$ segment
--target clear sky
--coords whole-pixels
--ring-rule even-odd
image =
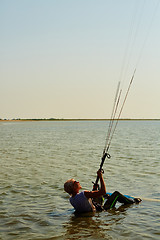
[[[118,81],[121,81],[124,95],[135,68],[137,69],[134,80],[132,85],[121,117],[126,118],[160,118],[160,7],[159,0],[22,0],[0,0],[0,118],[5,118],[9,119],[16,118],[110,118],[113,103]]]

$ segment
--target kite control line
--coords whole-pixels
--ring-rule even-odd
[[[117,118],[115,118],[120,101],[120,97],[121,97],[122,90],[120,90],[120,83],[119,81],[117,89],[114,102],[111,116],[108,129],[105,146],[103,152],[103,154],[101,159],[100,168],[99,168],[103,173],[103,165],[107,156],[108,159],[112,158],[110,157],[112,156],[108,153],[111,142],[117,126],[119,120],[127,98],[131,85],[133,81],[136,70],[137,69],[135,69],[131,79],[127,90],[121,107]],[[97,189],[99,179],[98,175],[94,184],[94,188],[93,190]]]

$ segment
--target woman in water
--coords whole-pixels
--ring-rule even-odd
[[[79,192],[82,187],[79,182],[73,179],[70,179],[64,183],[64,190],[71,196],[70,198],[70,202],[76,211],[81,213],[84,212],[89,212],[99,210],[106,210],[110,209],[114,207],[117,201],[124,204],[129,204],[138,203],[142,200],[138,198],[131,199],[127,198],[117,191],[116,191],[110,196],[108,196],[106,201],[103,207],[97,204],[93,200],[101,197],[106,194],[106,188],[102,174],[102,173],[99,169],[97,173],[97,174],[100,180],[100,182],[101,186],[99,190],[87,191],[87,190],[80,192]]]

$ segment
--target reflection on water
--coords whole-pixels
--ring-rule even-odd
[[[123,206],[124,205],[121,206],[107,211],[96,213],[98,212],[79,214],[75,213],[71,215],[69,220],[68,222],[64,224],[65,232],[65,239],[112,239],[112,237],[110,234],[111,230],[112,232],[112,227],[116,224],[120,224],[125,217],[127,209],[132,206],[131,205],[127,205]]]
[[[94,237],[96,239],[104,239],[106,234],[106,232],[104,235],[103,229],[99,226],[101,225],[101,221],[100,218],[97,217],[97,218],[90,215],[86,216],[71,216],[69,220],[64,227],[66,229],[65,236],[66,239],[89,239]]]

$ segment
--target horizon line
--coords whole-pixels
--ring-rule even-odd
[[[0,119],[0,121],[109,121],[111,120],[115,121],[113,120],[124,121],[135,121],[133,120],[137,121],[137,120],[141,121],[146,120],[151,121],[156,120],[160,120],[160,118],[122,118],[118,119],[116,118],[112,119],[108,118],[14,118],[10,119],[4,118],[5,119]]]

